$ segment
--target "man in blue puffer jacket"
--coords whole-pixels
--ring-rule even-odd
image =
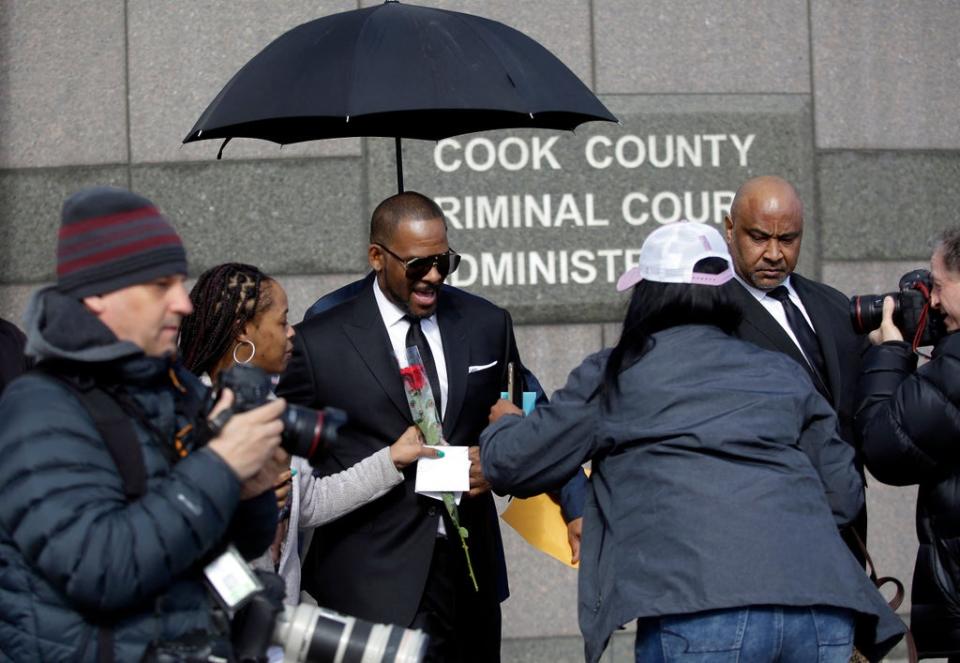
[[[151,202],[126,190],[102,187],[80,191],[65,202],[58,242],[57,284],[35,293],[27,313],[27,351],[43,369],[22,375],[4,391],[0,412],[0,661],[139,661],[152,641],[171,641],[190,632],[211,628],[212,601],[203,583],[202,568],[233,542],[244,556],[253,557],[269,547],[278,515],[270,484],[277,468],[265,467],[280,440],[282,400],[232,417],[204,447],[187,428],[204,414],[207,397],[206,389],[174,360],[178,325],[192,307],[185,288],[186,254],[177,233]],[[142,495],[129,498],[123,474],[73,383],[92,380],[129,415],[145,480]],[[227,392],[213,411],[230,406],[233,396]]]
[[[917,357],[893,321],[894,299],[885,297],[882,325],[869,335],[874,346],[864,356],[859,388],[856,422],[862,438],[866,466],[879,481],[894,485],[918,485],[916,520],[919,548],[914,571],[912,590],[911,626],[921,658],[948,657],[951,663],[960,662],[960,334],[956,333],[960,328],[960,228],[944,232],[930,259],[933,285],[929,303],[943,315],[947,335],[936,344],[931,361],[917,369]]]

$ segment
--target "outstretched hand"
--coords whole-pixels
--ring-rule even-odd
[[[399,471],[422,457],[433,458],[442,457],[443,452],[434,446],[426,445],[422,434],[417,426],[410,426],[404,432],[390,447],[390,453],[391,459]]]

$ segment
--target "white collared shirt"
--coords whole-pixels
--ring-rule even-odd
[[[406,336],[409,330],[410,324],[405,318],[405,312],[387,298],[380,288],[377,279],[374,279],[373,286],[375,298],[383,321],[389,336],[393,353],[398,362],[398,370],[407,366],[406,351]],[[448,398],[448,378],[444,356],[441,336],[435,313],[429,317],[421,320],[421,328],[433,355],[441,390],[441,419],[446,410]]]
[[[757,288],[747,282],[735,273],[735,277],[739,282],[767,311],[773,317],[811,365],[812,366],[811,358],[807,357],[799,343],[787,319],[783,304],[779,301],[767,295],[768,291]],[[791,283],[789,274],[781,284],[788,290],[790,300],[801,312],[812,330],[815,329],[809,316],[803,304]]]

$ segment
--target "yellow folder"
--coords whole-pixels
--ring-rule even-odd
[[[500,517],[523,537],[530,545],[572,568],[578,568],[579,564],[571,564],[571,552],[567,536],[567,527],[563,519],[560,507],[548,494],[540,494],[530,498],[513,498],[507,508]]]

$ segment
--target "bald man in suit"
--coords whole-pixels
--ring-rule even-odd
[[[867,346],[867,337],[855,334],[849,319],[849,300],[844,294],[829,286],[806,278],[794,272],[799,257],[803,232],[803,205],[794,187],[780,177],[762,176],[747,181],[738,190],[725,221],[725,235],[734,261],[737,283],[731,285],[745,313],[736,333],[739,337],[767,349],[781,352],[791,357],[804,367],[817,390],[831,403],[838,416],[841,437],[857,450],[857,468],[863,475],[863,466],[853,422],[854,394],[859,372],[861,354]],[[865,543],[867,519],[865,506],[852,526]],[[842,533],[848,546],[862,562],[863,555],[851,531]]]

